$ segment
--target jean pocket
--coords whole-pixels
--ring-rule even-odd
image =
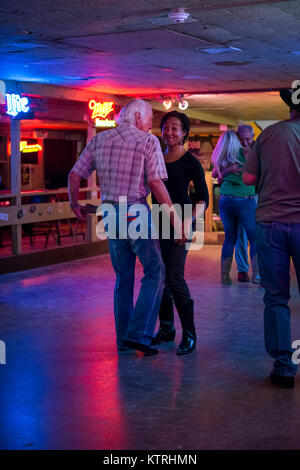
[[[272,222],[260,222],[256,224],[256,239],[257,245],[259,245],[262,247],[266,246],[269,247],[271,246],[272,234]]]

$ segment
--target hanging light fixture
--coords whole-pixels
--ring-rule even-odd
[[[163,101],[163,104],[166,110],[168,110],[172,107],[173,103],[173,100],[171,99],[167,99]]]
[[[182,111],[186,110],[187,109],[188,109],[189,104],[187,100],[185,100],[181,99],[178,104],[179,109]]]

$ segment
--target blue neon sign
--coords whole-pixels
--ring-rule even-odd
[[[29,101],[27,97],[21,97],[20,95],[7,93],[6,96],[7,105],[7,109],[6,113],[14,117],[15,117],[20,113],[27,113],[29,110]]]

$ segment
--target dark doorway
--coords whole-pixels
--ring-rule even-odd
[[[66,188],[68,184],[68,175],[76,160],[76,152],[77,142],[72,140],[52,139],[44,139],[44,161],[45,183],[45,187],[48,189]]]

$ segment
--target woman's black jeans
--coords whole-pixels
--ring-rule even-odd
[[[159,313],[160,325],[162,329],[168,329],[172,327],[174,323],[174,317],[173,300],[179,315],[183,330],[187,330],[195,333],[193,309],[193,300],[191,299],[190,292],[184,277],[185,262],[188,252],[185,247],[185,244],[181,245],[177,244],[171,239],[162,240],[161,238],[160,243],[162,257],[165,264],[166,274],[166,284]]]

